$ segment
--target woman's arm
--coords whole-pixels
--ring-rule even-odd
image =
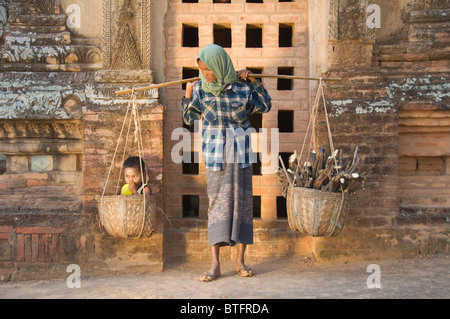
[[[191,82],[186,84],[185,96],[182,100],[182,110],[183,110],[182,114],[183,120],[186,125],[192,125],[196,120],[200,120],[202,115],[199,101],[198,96],[194,91],[194,85],[199,82],[193,83]]]
[[[265,113],[270,111],[271,109],[271,98],[268,93],[267,91],[260,82],[256,81],[250,83],[253,89],[252,95],[251,95],[249,103],[250,107],[249,108],[249,113]]]
[[[271,107],[271,98],[268,93],[266,89],[263,87],[261,83],[257,81],[254,77],[247,76],[251,73],[249,70],[242,70],[237,72],[238,77],[244,80],[249,80],[252,88],[252,94],[249,99],[247,107],[247,113],[265,113],[270,111]]]

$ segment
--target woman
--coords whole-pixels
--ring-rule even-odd
[[[208,221],[208,233],[211,252],[211,268],[200,277],[201,281],[212,281],[221,275],[220,268],[219,254],[221,246],[237,244],[236,272],[241,276],[246,277],[255,275],[244,263],[244,256],[246,245],[253,243],[253,229],[252,156],[250,133],[251,126],[246,114],[269,112],[271,108],[271,99],[264,87],[252,77],[247,76],[251,73],[247,70],[242,70],[236,73],[231,59],[225,50],[217,45],[208,45],[202,50],[197,58],[201,81],[194,83],[188,83],[183,101],[183,119],[186,124],[191,125],[197,120],[202,120],[202,149],[206,167],[207,191],[209,200]]]

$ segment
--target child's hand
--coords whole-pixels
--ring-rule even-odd
[[[138,193],[137,192],[136,185],[134,182],[130,182],[129,185],[129,187],[128,187],[130,191],[134,194]]]

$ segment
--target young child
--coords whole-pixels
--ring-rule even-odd
[[[123,163],[124,175],[126,184],[122,188],[122,195],[140,195],[144,194],[147,195],[151,195],[152,193],[150,188],[147,184],[147,177],[146,173],[145,164],[142,159],[140,163],[139,157],[130,157]],[[141,164],[143,170],[141,175]],[[144,183],[142,180],[142,175],[144,178]]]

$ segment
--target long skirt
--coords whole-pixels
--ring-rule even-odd
[[[212,246],[218,244],[221,246],[231,245],[232,246],[237,243],[248,244],[253,244],[253,203],[252,180],[252,166],[240,169],[238,163],[224,163],[222,171],[217,172],[206,170],[207,186],[207,191],[209,200],[208,219],[208,227],[209,245]]]

